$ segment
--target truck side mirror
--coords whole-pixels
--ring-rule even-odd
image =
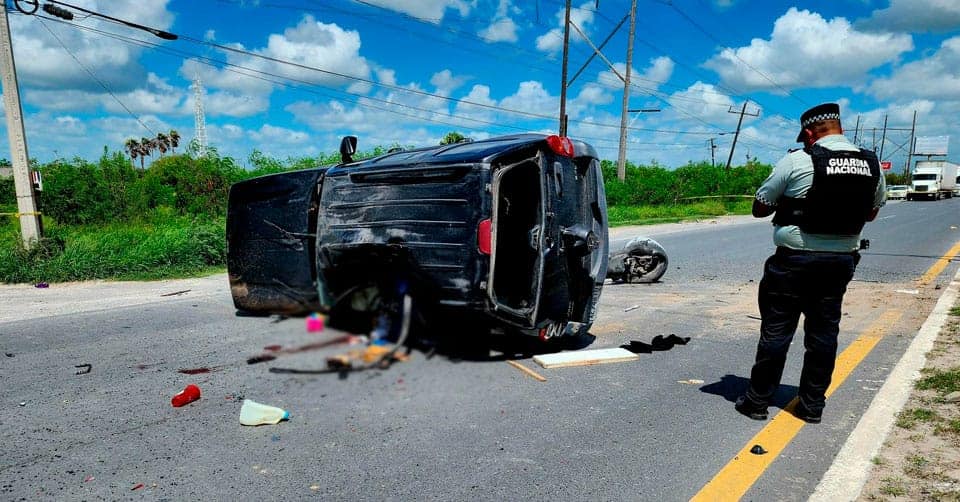
[[[353,161],[353,156],[356,152],[357,140],[357,136],[346,136],[342,138],[340,146],[341,161],[345,164]]]

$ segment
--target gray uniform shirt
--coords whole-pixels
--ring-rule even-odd
[[[812,158],[801,149],[785,155],[776,165],[770,175],[759,188],[756,194],[756,199],[767,206],[777,207],[777,201],[782,197],[804,198],[812,183],[814,174]],[[775,245],[801,250],[840,252],[850,252],[859,248],[860,234],[850,235],[830,235],[805,233],[796,225],[774,226],[773,240]],[[843,135],[835,134],[822,137],[815,143],[825,148],[836,151],[859,151],[858,147],[847,140]],[[877,209],[885,205],[886,191],[884,177],[882,173],[875,192],[873,208]]]

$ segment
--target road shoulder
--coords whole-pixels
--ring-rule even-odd
[[[891,430],[903,410],[920,397],[915,394],[911,398],[911,392],[923,368],[935,365],[937,359],[957,361],[956,357],[944,357],[939,353],[931,352],[941,332],[951,321],[950,311],[957,302],[958,290],[960,286],[960,270],[937,301],[933,310],[921,327],[913,341],[878,393],[815,490],[809,500],[852,500],[866,496],[866,500],[874,500],[882,479],[887,477],[875,463],[880,462],[891,448],[891,441],[911,442],[913,433],[901,434],[899,430]],[[898,447],[901,453],[916,459],[914,449]],[[954,355],[960,354],[960,346],[953,340],[948,343]],[[899,471],[903,460],[891,461],[890,465]],[[957,445],[954,437],[954,451]]]

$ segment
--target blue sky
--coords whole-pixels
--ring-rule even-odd
[[[178,34],[178,41],[166,41],[145,32],[80,13],[70,22],[9,12],[31,158],[48,161],[58,157],[96,159],[105,147],[121,151],[124,140],[176,129],[185,142],[195,137],[193,78],[202,80],[207,140],[223,154],[245,161],[253,149],[281,158],[333,153],[343,135],[358,135],[362,151],[378,146],[426,146],[454,130],[475,139],[517,132],[557,132],[560,96],[563,0],[71,0],[69,4]],[[772,164],[795,143],[798,116],[807,108],[828,100],[840,103],[845,128],[851,140],[859,117],[861,145],[884,150],[884,157],[903,169],[909,131],[915,111],[918,137],[950,136],[950,160],[960,161],[960,0],[844,0],[801,2],[717,0],[638,0],[637,34],[635,38],[629,108],[660,108],[660,113],[630,113],[626,156],[632,163],[658,162],[669,167],[711,159],[711,137],[717,164],[727,160],[742,105],[747,111],[732,163],[741,165],[748,157]],[[614,72],[625,75],[628,27],[626,22],[567,89],[568,135],[591,142],[605,159],[617,160],[623,84]],[[572,19],[590,42],[571,30],[569,76],[574,75],[629,11],[630,0],[573,1]],[[9,157],[8,143],[3,141],[0,156]],[[881,142],[884,118],[891,130]]]

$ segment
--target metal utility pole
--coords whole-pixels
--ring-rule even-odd
[[[732,160],[742,123],[744,115],[759,116],[759,111],[754,114],[750,114],[746,113],[746,108],[749,101],[745,101],[742,108],[739,112],[735,111],[731,106],[727,113],[739,113],[740,115],[728,159],[725,170],[730,170]]]
[[[29,171],[29,159],[26,142],[12,43],[6,8],[4,4],[0,10],[0,60],[0,71],[2,71],[2,85],[11,158],[14,176],[16,197],[22,237],[24,245],[29,248],[42,237],[41,224]]]
[[[915,135],[916,117],[917,113],[915,109],[913,115],[913,119],[911,128],[910,141],[910,145],[907,158],[907,163],[905,169],[905,175],[909,174],[913,155],[915,147]]]
[[[715,151],[717,147],[715,143],[714,142],[716,138],[710,138],[709,141],[710,145],[711,163],[712,167],[715,167]]]
[[[571,6],[571,0],[566,0],[566,7],[564,29],[563,54],[562,57],[562,76],[560,101],[559,134],[562,137],[566,136],[567,131],[566,102],[568,54],[569,44],[570,16]]]
[[[631,73],[636,22],[636,18],[637,0],[632,0],[631,5],[628,44],[627,44],[626,67],[624,82],[624,88],[622,102],[622,107],[617,170],[618,180],[625,181],[625,175],[627,124],[627,119]]]
[[[880,147],[878,155],[879,160],[883,160],[883,152],[885,141],[886,133],[887,129],[888,115],[885,114],[883,130],[881,138]]]
[[[858,144],[859,134],[860,120],[861,118],[859,114],[857,117],[857,121],[855,127],[855,131],[854,135],[853,142],[856,146]]]

